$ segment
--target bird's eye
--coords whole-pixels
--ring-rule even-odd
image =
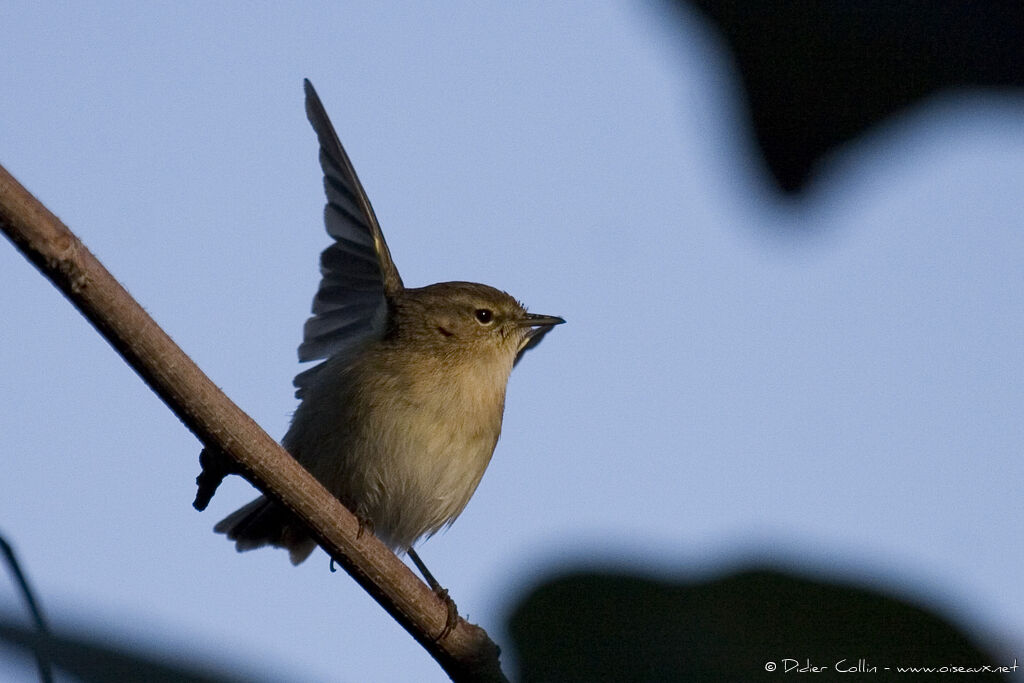
[[[486,325],[492,322],[493,318],[493,312],[489,309],[480,308],[482,309],[476,309],[474,313],[476,320],[481,324]]]

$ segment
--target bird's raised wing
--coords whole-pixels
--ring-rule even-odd
[[[313,316],[305,322],[303,343],[298,348],[299,361],[309,361],[328,358],[358,342],[384,333],[388,314],[388,300],[402,291],[403,285],[367,196],[312,84],[305,79],[305,104],[307,116],[318,137],[327,203],[323,212],[327,233],[336,241],[321,254],[321,281],[312,306]],[[298,375],[295,379],[298,397],[320,367],[319,365]]]

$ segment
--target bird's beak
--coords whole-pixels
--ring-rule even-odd
[[[562,317],[528,313],[516,323],[521,326],[534,328],[527,333],[527,340],[539,334],[546,332],[552,327],[556,325],[565,323],[566,322]]]

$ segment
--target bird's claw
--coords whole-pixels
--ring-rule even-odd
[[[374,526],[373,521],[369,518],[357,513],[356,515],[358,526],[356,537],[357,540],[361,538],[365,532],[369,532],[371,536],[374,532]]]
[[[458,622],[459,618],[457,607],[454,601],[449,595],[448,590],[438,586],[434,591],[437,596],[444,604],[447,610],[446,622],[440,633],[434,638],[435,642],[441,641],[453,631]]]

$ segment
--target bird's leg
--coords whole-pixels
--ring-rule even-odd
[[[443,588],[430,572],[414,550],[409,549],[408,554],[426,581],[428,585],[445,605],[447,609],[446,623],[441,632],[435,639],[438,641],[447,636],[454,628],[458,621],[458,614],[457,607],[447,590]]]

